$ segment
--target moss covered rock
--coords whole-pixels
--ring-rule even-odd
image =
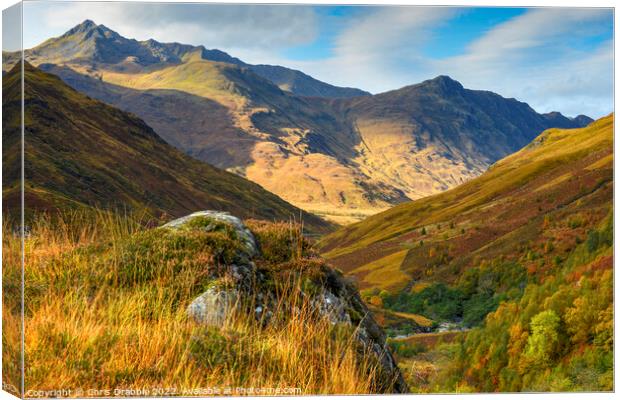
[[[288,323],[288,319],[303,314],[329,322],[337,330],[342,328],[353,333],[353,344],[361,354],[370,354],[381,372],[375,386],[384,392],[407,392],[408,388],[386,343],[386,336],[374,319],[361,298],[356,286],[345,278],[341,272],[332,268],[314,252],[311,245],[303,236],[301,227],[295,224],[248,221],[248,227],[239,219],[229,214],[215,211],[200,211],[168,223],[162,227],[168,235],[184,236],[200,233],[218,236],[233,249],[234,257],[219,258],[229,260],[227,265],[220,264],[214,270],[219,271],[219,275],[213,275],[211,283],[204,292],[194,299],[187,308],[187,315],[198,323],[207,327],[224,327],[227,321],[234,318],[234,312],[251,313],[261,324],[273,327]]]

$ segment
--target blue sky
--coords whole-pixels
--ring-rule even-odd
[[[527,102],[539,112],[559,111],[572,116],[583,113],[597,118],[613,111],[613,13],[611,9],[559,8],[477,8],[385,6],[233,5],[133,3],[79,3],[27,2],[24,6],[24,46],[31,47],[50,37],[60,35],[86,18],[107,26],[125,36],[141,40],[152,38],[161,41],[174,41],[220,49],[251,63],[279,64],[301,70],[319,79],[336,85],[357,87],[376,93],[399,88],[441,75],[449,75],[469,88],[489,90]]]

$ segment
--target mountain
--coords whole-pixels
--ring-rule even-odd
[[[116,70],[125,72],[136,71],[155,64],[176,64],[181,62],[187,57],[198,57],[204,60],[228,63],[247,68],[262,77],[274,83],[283,90],[302,96],[345,97],[365,96],[370,94],[359,89],[338,87],[317,80],[299,71],[280,66],[248,64],[217,49],[207,49],[203,46],[195,46],[176,43],[161,43],[152,39],[141,41],[125,38],[103,25],[98,25],[90,20],[86,20],[59,37],[50,39],[35,48],[25,52],[26,60],[36,65],[43,63],[61,63],[72,62],[87,65],[94,63],[114,65]],[[13,53],[3,63],[3,70],[7,70],[14,61],[17,54]]]
[[[446,76],[440,76],[433,79],[392,91],[362,98],[329,101],[329,108],[335,110],[336,118],[346,121],[359,138],[358,152],[355,159],[364,173],[374,180],[401,189],[409,199],[416,199],[449,189],[479,175],[495,161],[522,148],[541,132],[550,127],[568,128],[581,126],[591,120],[572,120],[558,113],[554,119],[539,114],[526,104],[513,99],[506,99],[492,92],[466,89],[458,82]]]
[[[402,203],[444,191],[479,175],[495,161],[521,148],[547,127],[579,127],[590,121],[586,116],[571,120],[558,113],[539,115],[526,104],[488,92],[469,90],[448,77],[440,77],[400,89],[376,95],[347,98],[301,97],[281,89],[282,82],[269,75],[269,68],[258,66],[265,78],[243,62],[220,51],[177,44],[163,44],[152,40],[141,42],[124,38],[103,26],[86,21],[65,34],[26,51],[26,58],[43,69],[59,76],[77,90],[139,116],[165,140],[189,155],[252,180],[296,206],[340,223],[350,223]],[[5,65],[10,65],[12,54],[5,54]]]
[[[244,66],[248,66],[251,71],[262,77],[271,81],[283,90],[287,91],[300,96],[335,98],[348,98],[364,96],[369,96],[370,93],[356,88],[338,87],[322,82],[300,71],[276,65],[266,65],[262,64],[256,65],[252,65],[244,64]]]
[[[25,155],[26,207],[45,209],[69,206],[85,206],[147,208],[153,212],[177,215],[201,209],[213,209],[229,211],[240,215],[270,220],[287,220],[301,216],[310,229],[317,231],[329,230],[329,224],[312,215],[305,213],[255,184],[233,174],[223,171],[185,155],[165,142],[147,125],[137,117],[90,98],[72,89],[55,76],[41,71],[25,63]],[[4,76],[3,87],[3,144],[5,165],[14,165],[7,158],[19,153],[20,139],[19,111],[21,104],[21,90],[19,65]],[[19,199],[19,168],[7,168],[5,172],[3,192],[5,208],[11,208]]]

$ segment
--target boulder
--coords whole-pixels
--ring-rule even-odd
[[[231,311],[236,305],[238,298],[238,291],[234,289],[224,289],[212,287],[196,298],[192,302],[188,307],[186,311],[187,315],[194,319],[198,323],[211,326],[222,326],[226,321]]]
[[[254,235],[241,220],[225,212],[211,211],[200,211],[165,224],[162,229],[199,229],[207,231],[222,231],[227,232],[239,241],[241,256],[234,265],[220,266],[221,277],[215,277],[212,286],[191,302],[186,311],[187,315],[198,323],[211,326],[222,326],[233,309],[241,305],[246,295],[254,299],[254,309],[249,311],[254,313],[257,319],[268,324],[276,307],[272,307],[276,295],[264,284],[270,277],[258,271],[254,260],[262,255]],[[319,287],[307,293],[302,292],[301,296],[308,296],[313,307],[333,324],[345,324],[355,328],[355,337],[359,345],[366,352],[373,354],[381,366],[384,376],[381,381],[386,391],[391,390],[402,393],[408,392],[408,388],[387,344],[385,335],[362,300],[356,287],[339,272],[318,260],[323,272]],[[222,229],[222,224],[226,225],[226,229]]]
[[[409,389],[387,343],[387,338],[383,330],[375,320],[370,311],[363,301],[356,287],[350,282],[337,270],[331,269],[327,275],[323,290],[320,294],[314,297],[313,301],[320,313],[329,319],[333,324],[340,323],[356,326],[355,336],[359,344],[367,351],[372,352],[381,365],[385,376],[386,389],[392,386],[397,393],[408,393]]]
[[[190,225],[192,221],[199,219],[204,220],[205,224],[195,229],[201,229],[207,231],[212,231],[219,228],[217,222],[226,224],[232,228],[240,242],[242,250],[247,259],[250,260],[258,254],[258,250],[256,241],[252,233],[243,223],[240,219],[226,212],[207,210],[196,212],[169,222],[162,226],[162,228],[173,229],[182,229]],[[207,223],[210,219],[214,222],[211,224]]]
[[[241,291],[249,291],[252,287],[252,283],[256,281],[256,266],[251,260],[259,253],[256,240],[251,232],[240,219],[225,212],[207,210],[193,213],[169,222],[160,228],[177,230],[184,229],[199,229],[207,232],[221,230],[222,224],[230,228],[233,236],[239,241],[239,254],[237,264],[228,265],[221,268],[221,273],[227,277],[229,281],[227,285],[221,285],[215,284],[191,302],[186,311],[187,315],[199,323],[211,326],[222,326],[232,309],[237,306]]]

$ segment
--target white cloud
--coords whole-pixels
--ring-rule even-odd
[[[613,44],[611,40],[600,43],[594,41],[589,45],[583,40],[608,28],[612,18],[611,10],[591,9],[532,9],[493,28],[468,45],[463,54],[442,59],[434,59],[424,55],[421,49],[429,43],[435,29],[447,23],[461,11],[448,8],[390,8],[379,9],[348,30],[344,30],[337,42],[334,57],[318,62],[297,62],[295,66],[322,80],[345,86],[356,86],[374,92],[387,91],[441,75],[448,75],[460,81],[466,87],[494,91],[506,97],[513,97],[528,103],[539,112],[560,111],[568,115],[587,114],[597,118],[611,112],[613,107]]]
[[[95,2],[80,2],[54,3],[34,2],[27,5],[24,17],[33,19],[31,26],[35,31],[38,24],[45,28],[36,42],[31,37],[29,45],[33,46],[50,37],[50,30],[61,33],[86,19],[90,19],[111,29],[126,37],[141,40],[152,38],[164,42],[178,42],[196,45],[203,45],[208,48],[231,49],[256,53],[260,49],[268,49],[268,52],[313,41],[317,34],[316,15],[312,7],[280,5],[274,6],[250,5],[149,3]],[[233,54],[239,57],[243,54]]]
[[[569,115],[584,113],[597,117],[611,112],[613,105],[613,43],[609,41],[587,45],[582,43],[583,39],[601,33],[611,18],[610,10],[590,9],[555,9],[546,8],[531,10],[496,27],[469,45],[465,54],[434,62],[433,69],[443,71],[461,81],[467,86],[492,90],[508,97],[513,97],[527,102],[539,112],[560,111]]]
[[[460,9],[445,7],[368,7],[366,14],[358,19],[353,20],[342,32],[336,40],[333,49],[334,56],[326,60],[288,63],[320,79],[337,85],[359,87],[374,92],[379,92],[404,86],[407,79],[412,79],[411,74],[402,72],[403,66],[410,70],[415,70],[428,61],[420,56],[420,48],[432,37],[433,31],[459,13]],[[409,80],[408,83],[417,82]]]

